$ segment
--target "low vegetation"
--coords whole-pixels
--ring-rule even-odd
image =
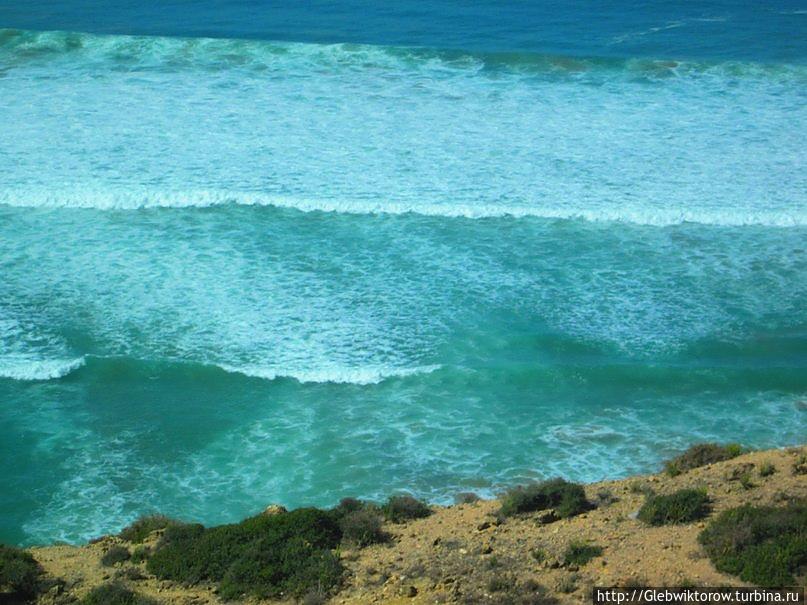
[[[567,548],[564,554],[564,564],[568,566],[572,565],[581,566],[585,565],[594,558],[602,555],[603,551],[601,547],[584,542],[575,541],[571,543]]]
[[[665,470],[671,476],[675,476],[692,469],[734,458],[745,452],[739,444],[733,443],[722,445],[714,443],[695,444],[678,456],[666,462],[665,463]]]
[[[556,590],[561,593],[565,594],[569,594],[577,590],[578,585],[579,575],[574,573],[562,576],[556,584]]]
[[[553,509],[559,518],[568,518],[588,510],[592,507],[587,500],[582,486],[559,478],[547,481],[514,488],[502,495],[500,512],[504,517],[548,509]]]
[[[119,545],[115,545],[108,549],[101,558],[101,564],[108,567],[128,560],[132,557],[130,551],[126,548]]]
[[[747,505],[725,511],[713,520],[700,534],[699,540],[718,571],[737,576],[744,581],[765,587],[782,587],[803,584],[807,570],[807,504],[803,502],[783,507],[756,507]]]
[[[170,526],[180,525],[180,522],[163,515],[155,514],[141,517],[122,530],[117,536],[122,539],[132,543],[141,543],[149,537],[149,535],[155,531],[162,530]]]
[[[343,540],[348,543],[359,547],[363,547],[371,544],[384,542],[389,538],[382,528],[383,522],[383,518],[379,510],[375,507],[365,507],[365,508],[347,513],[339,520],[339,525],[342,532]]]
[[[792,468],[792,475],[803,475],[807,474],[807,455],[803,454],[804,455],[799,456],[797,460],[793,463]]]
[[[454,500],[455,504],[471,504],[480,501],[480,496],[473,492],[461,492],[454,495]]]
[[[386,504],[382,508],[384,516],[390,521],[394,523],[401,523],[408,520],[427,517],[432,514],[432,510],[423,502],[409,495],[398,495],[390,497]]]
[[[0,544],[0,596],[4,593],[21,598],[30,598],[37,594],[42,571],[40,566],[30,554],[21,549]]]
[[[159,578],[177,581],[189,585],[204,581],[218,583],[220,596],[225,599],[235,599],[247,596],[262,598],[289,596],[301,597],[313,590],[330,590],[340,583],[343,572],[342,564],[332,550],[338,546],[343,534],[334,512],[303,508],[283,514],[254,516],[239,523],[208,528],[194,524],[168,526],[147,563],[147,569]]]
[[[130,561],[135,564],[139,564],[147,560],[152,551],[150,547],[141,546],[136,548],[132,551]]]
[[[117,582],[110,583],[101,585],[93,589],[80,601],[80,605],[158,605],[156,601],[150,598],[144,596],[128,588],[124,584]]]
[[[683,489],[668,495],[653,495],[648,497],[638,513],[638,518],[649,525],[658,526],[672,524],[688,523],[705,517],[710,511],[709,499],[705,490],[689,489]]]
[[[768,477],[772,475],[776,472],[776,467],[770,462],[765,462],[759,466],[759,473],[760,477]]]

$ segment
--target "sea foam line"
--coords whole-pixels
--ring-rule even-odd
[[[246,376],[271,380],[290,378],[302,383],[327,383],[365,385],[378,384],[390,378],[400,378],[414,375],[431,373],[441,368],[439,364],[404,368],[398,368],[378,366],[354,367],[332,367],[319,369],[301,370],[287,370],[256,366],[241,366],[219,365],[220,368],[228,372],[241,374]]]
[[[382,69],[386,70],[451,73],[462,76],[490,71],[511,73],[516,75],[542,73],[575,77],[585,73],[602,73],[649,77],[731,75],[744,74],[750,77],[805,78],[804,65],[726,61],[722,62],[671,61],[664,57],[635,59],[551,55],[531,52],[482,52],[416,47],[335,43],[310,43],[267,40],[191,37],[169,37],[96,34],[65,31],[37,31],[0,28],[0,58],[14,64],[29,62],[44,64],[60,60],[70,69],[88,61],[97,67],[181,69],[192,66],[210,69],[237,69],[252,68],[260,70],[286,69],[291,66],[326,67],[330,69]],[[682,26],[684,22],[677,21],[615,38],[611,44],[618,44],[628,39]]]
[[[392,367],[380,365],[352,366],[326,366],[317,368],[313,363],[310,369],[293,369],[255,365],[239,365],[181,360],[162,360],[166,363],[187,364],[197,364],[203,367],[214,368],[229,373],[271,381],[283,379],[292,379],[304,384],[309,383],[322,383],[368,385],[378,384],[388,379],[406,377],[421,374],[428,374],[442,368],[439,364],[410,367]],[[71,359],[50,359],[36,360],[29,357],[11,356],[0,358],[0,378],[4,378],[22,381],[38,381],[59,379],[86,365],[88,357],[100,361],[120,358],[90,355]],[[143,360],[131,360],[135,362]]]
[[[136,210],[158,208],[204,208],[227,205],[262,206],[293,209],[305,212],[326,212],[361,215],[394,215],[413,214],[436,217],[477,219],[505,217],[520,218],[531,217],[551,219],[583,220],[591,222],[618,222],[642,225],[664,226],[688,223],[721,226],[740,226],[751,225],[777,227],[799,227],[807,225],[807,205],[786,209],[759,210],[730,208],[726,209],[695,208],[689,209],[643,207],[634,203],[629,206],[615,200],[600,208],[582,208],[571,206],[492,204],[415,203],[375,200],[330,200],[282,196],[256,192],[207,190],[171,191],[136,191],[82,190],[70,193],[7,189],[0,193],[0,205],[30,208],[58,208],[108,210]]]

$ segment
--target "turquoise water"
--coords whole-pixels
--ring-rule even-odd
[[[697,440],[736,440],[759,448],[803,442],[807,427],[807,104],[807,67],[786,55],[801,48],[779,38],[767,56],[726,58],[731,52],[669,55],[661,43],[646,54],[556,52],[454,44],[417,48],[386,44],[269,41],[172,36],[146,37],[6,29],[0,32],[0,458],[4,467],[0,509],[0,540],[19,543],[77,541],[116,530],[141,513],[156,511],[209,523],[235,520],[270,503],[329,505],[346,496],[378,498],[402,489],[441,503],[468,489],[488,496],[512,481],[560,475],[585,481],[655,470],[661,459]]]

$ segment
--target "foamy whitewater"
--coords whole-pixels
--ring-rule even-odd
[[[24,543],[84,539],[116,530],[139,514],[155,511],[210,523],[237,519],[270,503],[329,505],[346,496],[380,498],[401,489],[444,503],[460,490],[490,495],[515,480],[555,476],[592,480],[654,470],[662,458],[697,440],[730,440],[761,448],[803,442],[807,429],[807,68],[802,63],[704,52],[702,57],[651,53],[629,56],[431,47],[172,36],[139,36],[4,29],[0,31],[0,446],[5,479],[0,501],[0,541]],[[610,50],[701,22],[662,20],[658,25],[607,36]]]

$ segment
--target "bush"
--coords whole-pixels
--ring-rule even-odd
[[[80,602],[81,605],[157,605],[156,601],[132,591],[124,585],[118,582],[114,582],[107,584],[98,586],[90,591]]]
[[[497,574],[488,579],[487,586],[487,590],[492,593],[495,592],[502,592],[512,589],[515,584],[515,579],[508,575],[499,575]]]
[[[389,498],[388,502],[382,507],[382,511],[385,517],[394,523],[401,523],[408,520],[427,517],[432,514],[431,509],[423,502],[409,495],[397,495]]]
[[[130,561],[135,564],[141,563],[147,560],[151,553],[151,549],[148,547],[143,546],[135,548],[132,552]]]
[[[639,519],[650,525],[657,526],[690,522],[704,517],[710,512],[709,499],[704,490],[684,489],[669,495],[656,495],[648,497],[638,514]]]
[[[619,499],[612,491],[608,489],[602,488],[597,491],[595,498],[595,503],[597,507],[603,507],[611,505],[619,501]]]
[[[301,597],[316,587],[332,587],[340,582],[343,569],[338,557],[330,551],[316,548],[302,538],[293,538],[284,537],[259,540],[247,549],[245,553],[229,567],[220,584],[220,595],[225,599],[236,599],[246,595],[262,598],[278,597],[284,594]]]
[[[146,579],[146,577],[138,567],[127,566],[121,569],[120,569],[115,572],[115,578],[123,578],[127,580],[134,581],[140,581]]]
[[[804,579],[795,577],[807,570],[807,504],[803,502],[783,507],[755,507],[748,505],[725,511],[713,520],[700,534],[699,540],[713,563],[719,571],[737,576],[744,581],[765,587],[782,587],[791,586]]]
[[[131,557],[130,551],[122,546],[116,545],[113,546],[105,552],[101,559],[101,565],[109,567],[121,562],[128,561]]]
[[[761,464],[759,468],[759,473],[760,477],[768,477],[772,475],[776,472],[776,467],[772,463],[768,461]]]
[[[361,510],[369,506],[361,500],[354,498],[343,498],[336,507],[332,509],[333,514],[338,518],[340,518],[350,513]]]
[[[572,542],[568,547],[564,555],[564,565],[575,565],[580,566],[584,565],[594,558],[602,555],[603,551],[601,547],[595,545],[591,545],[584,542]]]
[[[561,577],[558,581],[556,587],[557,591],[564,594],[569,594],[577,590],[577,584],[579,577],[575,572],[566,576]]]
[[[749,490],[755,487],[755,485],[752,480],[750,473],[744,473],[739,476],[738,480],[744,489]]]
[[[579,514],[591,508],[590,504],[586,499],[582,486],[559,478],[525,486],[519,486],[508,491],[502,496],[500,513],[505,516],[553,508],[558,517],[565,518]]]
[[[743,448],[738,444],[734,443],[723,445],[713,443],[695,444],[678,456],[665,462],[665,470],[671,476],[675,476],[692,469],[734,458],[743,453]]]
[[[147,569],[158,577],[189,584],[205,581],[219,582],[221,594],[227,598],[237,598],[243,594],[265,597],[288,593],[299,597],[312,589],[320,588],[327,590],[338,584],[342,573],[341,562],[328,550],[337,547],[343,535],[333,512],[304,507],[281,515],[260,515],[246,519],[240,523],[220,526],[207,529],[200,525],[180,525],[168,527],[147,562]]]
[[[340,519],[339,524],[342,532],[343,540],[354,544],[361,547],[376,543],[386,542],[387,536],[382,529],[382,523],[383,519],[378,511],[371,508],[359,509],[345,515]]]
[[[124,540],[133,543],[141,543],[154,531],[165,529],[170,526],[179,525],[180,522],[163,515],[156,514],[141,517],[122,530],[117,536]]]
[[[480,496],[473,492],[461,492],[454,495],[454,504],[471,504],[480,501]]]
[[[28,553],[21,549],[0,544],[0,592],[5,591],[21,597],[33,597],[37,592],[42,569],[33,557]]]

